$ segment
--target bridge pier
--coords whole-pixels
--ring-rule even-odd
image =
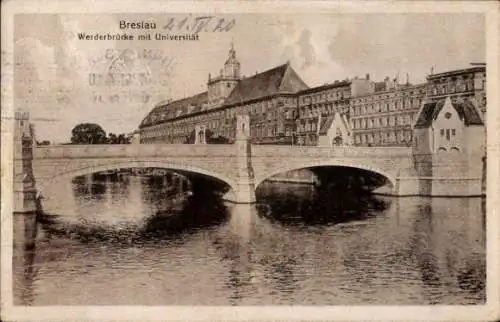
[[[229,200],[235,203],[256,203],[254,176],[252,164],[252,147],[250,141],[250,120],[249,115],[237,115],[236,141],[235,139],[237,169],[236,186],[232,187],[233,189],[232,194],[233,200]]]
[[[255,203],[256,201],[255,191],[253,183],[249,182],[239,182],[229,193],[225,195],[224,199],[233,203],[240,204],[248,204]]]
[[[29,122],[29,114],[25,112],[16,112],[15,116],[14,149],[14,164],[13,193],[14,197],[13,222],[15,230],[14,244],[17,248],[30,249],[34,248],[37,231],[37,215],[41,208],[41,202],[36,188],[32,165],[33,157],[34,131]]]
[[[482,189],[482,155],[479,153],[473,153],[461,152],[456,154],[448,154],[431,153],[414,155],[416,176],[418,180],[418,195],[422,196],[443,197],[473,197],[485,195]]]
[[[39,210],[41,206],[37,191],[34,177],[32,164],[33,160],[33,150],[35,142],[34,130],[29,122],[29,114],[26,112],[16,112],[15,115],[14,150],[14,179],[13,177],[14,211],[15,214],[30,214],[35,213]]]
[[[420,195],[420,180],[416,177],[408,177],[404,178],[396,178],[396,182],[393,191],[393,195],[396,196],[416,196]]]

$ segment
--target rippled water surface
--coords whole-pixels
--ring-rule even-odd
[[[23,219],[15,217],[14,282],[15,304],[22,305],[276,305],[416,304],[480,304],[485,302],[485,251],[484,200],[476,198],[389,198],[363,194],[323,192],[313,187],[279,183],[265,183],[258,189],[258,205],[239,205],[225,204],[214,196],[190,196],[185,200],[180,195],[173,201],[164,185],[141,177],[125,176],[120,179],[62,180],[45,189],[43,203],[45,214],[39,223],[35,250],[23,250]]]

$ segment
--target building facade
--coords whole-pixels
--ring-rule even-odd
[[[423,154],[433,154],[466,152],[472,155],[481,155],[484,149],[485,139],[484,123],[481,116],[480,112],[470,99],[466,98],[461,101],[452,101],[450,96],[442,99],[431,102],[425,103],[419,114],[415,124],[415,135],[414,144],[417,151]]]
[[[227,58],[218,76],[208,75],[207,91],[183,99],[158,103],[140,124],[138,132],[140,143],[195,143],[197,137],[204,137],[203,142],[233,143],[235,139],[236,114],[248,114],[250,118],[250,132],[253,144],[316,145],[320,144],[373,146],[411,146],[413,138],[413,127],[417,115],[426,102],[435,102],[450,96],[452,102],[466,99],[479,109],[484,120],[486,113],[485,66],[481,66],[429,75],[426,83],[413,85],[408,82],[400,83],[397,78],[391,80],[387,77],[383,82],[371,81],[368,73],[365,78],[355,77],[312,88],[307,85],[288,63],[284,64],[249,77],[242,76],[240,63],[237,59],[235,50],[232,45]],[[342,134],[342,139],[325,141],[337,131]],[[203,135],[197,133],[202,129]]]
[[[371,92],[373,83],[369,79],[369,75],[364,79],[360,79],[356,78],[351,80],[336,81],[332,83],[304,90],[298,93],[297,115],[297,119],[295,123],[295,138],[293,143],[299,145],[318,145],[318,131],[322,125],[321,120],[339,113],[348,117],[350,112],[350,102],[353,97]],[[341,124],[336,125],[341,127]]]
[[[350,121],[354,136],[354,144],[362,146],[410,146],[412,141],[412,126],[415,116],[425,99],[426,91],[426,84],[412,85],[408,83],[404,84],[399,84],[396,79],[390,83],[386,77],[385,84],[378,83],[373,92],[366,95],[357,96],[351,99],[350,110]]]
[[[471,102],[481,111],[481,115],[484,121],[486,117],[486,65],[480,64],[481,65],[468,68],[434,74],[432,72],[427,78],[427,101],[432,102],[441,100],[447,97],[451,98],[452,102],[467,100]]]
[[[221,142],[233,143],[235,138],[236,114],[250,114],[250,127],[252,143],[259,144],[291,144],[293,140],[293,134],[295,130],[295,120],[297,116],[297,92],[309,88],[288,63],[249,77],[240,76],[240,64],[236,58],[236,51],[231,47],[229,55],[219,76],[213,78],[209,75],[207,85],[207,91],[184,99],[157,104],[141,123],[139,129],[141,143],[194,143],[195,128],[204,128],[207,132],[209,137],[222,138]]]

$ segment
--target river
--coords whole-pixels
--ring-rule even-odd
[[[44,190],[43,206],[45,214],[41,216],[34,249],[23,249],[19,215],[15,216],[13,272],[14,304],[19,305],[324,305],[402,304],[415,305],[438,304],[485,304],[485,221],[484,198],[398,198],[326,191],[308,185],[268,182],[258,188],[256,205],[237,205],[225,203],[216,196],[191,196],[177,195],[176,201],[168,196],[170,192],[162,182],[132,175],[123,175],[118,178],[62,179]]]

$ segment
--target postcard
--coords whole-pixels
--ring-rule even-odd
[[[499,317],[499,192],[498,27],[498,3],[483,1],[434,2],[298,1],[120,2],[82,1],[2,2],[2,320],[9,321],[106,320],[211,321],[300,321],[355,320],[496,321]]]

